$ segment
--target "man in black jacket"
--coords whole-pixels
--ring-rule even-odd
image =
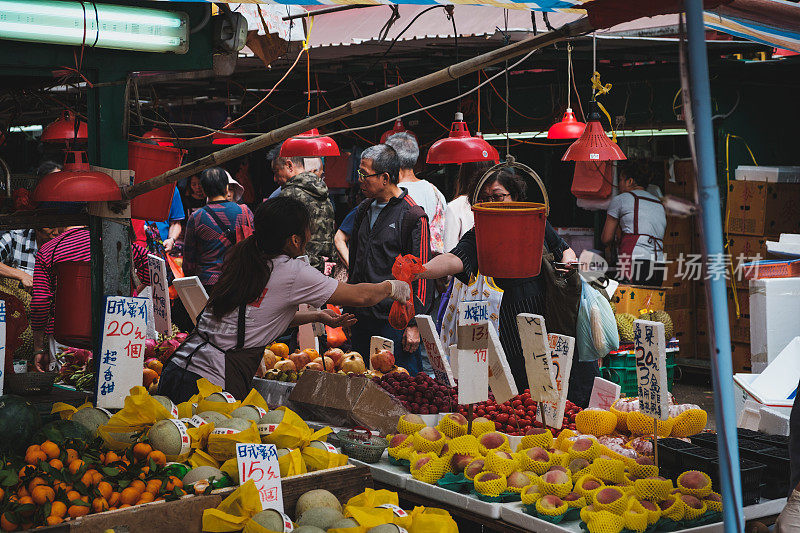
[[[358,207],[350,240],[349,283],[382,281],[393,278],[391,270],[397,256],[409,254],[416,255],[424,264],[429,259],[430,243],[428,220],[423,209],[414,202],[405,190],[399,188],[399,160],[395,150],[384,143],[367,148],[362,154],[358,172],[360,187],[366,198]],[[394,340],[396,364],[405,368],[413,375],[422,369],[419,332],[414,319],[402,332],[389,326],[388,317],[392,301],[388,299],[373,307],[348,310],[358,316],[358,323],[352,327],[352,346],[368,360],[370,339],[374,334]],[[433,294],[432,283],[420,280],[411,284],[416,314],[428,314]]]

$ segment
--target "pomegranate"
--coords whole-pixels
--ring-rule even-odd
[[[379,372],[386,373],[390,372],[393,368],[395,364],[395,358],[391,351],[386,350],[382,350],[370,356],[370,364],[372,368],[379,371]]]

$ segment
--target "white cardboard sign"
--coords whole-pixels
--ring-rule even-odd
[[[98,366],[96,407],[120,409],[124,406],[124,401],[131,388],[143,385],[143,362],[148,316],[148,302],[147,298],[114,296],[106,296],[104,307],[104,315],[101,345],[101,354]]]
[[[284,512],[280,471],[276,446],[272,444],[248,443],[236,443],[236,453],[240,484],[241,485],[252,479],[258,491],[261,503],[262,510],[274,509],[281,513]],[[291,521],[284,516],[284,521],[289,521],[287,526],[291,527]]]
[[[589,408],[599,408],[605,410],[609,410],[612,405],[619,399],[621,392],[621,386],[600,377],[595,377],[589,404]]]
[[[177,278],[173,280],[173,284],[186,310],[195,325],[197,322],[197,318],[204,308],[208,300],[208,294],[197,276],[191,276],[189,277]]]
[[[437,381],[443,384],[452,387],[456,386],[453,375],[448,359],[449,358],[444,349],[435,328],[432,318],[428,315],[416,315],[416,322],[419,330],[421,341],[425,348],[428,358],[433,369]]]
[[[166,263],[161,257],[152,254],[148,254],[148,261],[150,276],[150,286],[152,291],[151,295],[155,328],[157,332],[167,336],[172,335],[171,310],[168,289]]]
[[[4,395],[5,364],[4,364],[6,356],[6,309],[5,300],[0,300],[0,395]],[[13,358],[13,353],[8,356]]]
[[[634,349],[636,361],[639,408],[642,413],[656,419],[667,420],[669,416],[669,396],[668,391],[664,324],[659,322],[640,320],[634,320]]]
[[[458,308],[458,383],[458,403],[462,405],[480,402],[488,400],[488,388],[489,384],[488,369],[488,352],[489,336],[488,307],[486,301],[470,301],[459,303]]]
[[[147,337],[149,339],[158,339],[158,334],[155,327],[155,323],[153,311],[152,287],[148,285],[143,288],[137,295],[138,297],[147,299],[148,314]]]
[[[451,344],[448,348],[448,352],[450,360],[451,368],[454,376],[458,376],[458,349],[456,344]]]
[[[522,313],[517,315],[517,320],[531,397],[536,401],[558,401],[558,393],[554,376],[550,350],[545,324],[545,319],[540,315]]]
[[[518,390],[505,354],[499,339],[499,335],[495,329],[494,325],[490,320],[489,325],[489,332],[488,353],[489,357],[488,376],[489,387],[493,393],[497,404],[502,403],[518,395]]]
[[[558,429],[562,427],[564,414],[568,393],[574,347],[575,341],[574,337],[550,333],[548,337],[553,371],[559,398],[557,402],[541,402],[539,411],[537,415],[538,420],[551,427]]]
[[[366,358],[367,362],[371,356],[383,350],[387,350],[394,354],[394,342],[390,339],[378,336],[372,336],[370,340],[370,351]]]
[[[314,323],[306,323],[308,324],[303,324],[298,327],[298,343],[300,350],[312,349],[318,352],[320,348],[319,344],[319,340],[314,327]],[[315,310],[312,306],[305,304],[301,304],[298,306],[300,312],[312,311]]]

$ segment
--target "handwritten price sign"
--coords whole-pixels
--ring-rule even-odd
[[[653,418],[661,420],[667,420],[669,416],[669,407],[664,324],[652,321],[636,320],[634,324],[634,347],[636,363],[638,392],[640,411]]]
[[[599,377],[595,377],[589,404],[589,408],[600,408],[608,411],[612,405],[619,399],[621,391],[620,385],[614,383]]]
[[[494,395],[495,400],[498,404],[506,401],[518,395],[518,390],[496,330],[493,324],[489,321],[489,336],[488,351],[489,359],[488,378],[489,386]]]
[[[458,403],[463,405],[488,400],[489,381],[488,379],[489,339],[488,307],[486,301],[459,302],[458,311],[459,315],[458,320]]]
[[[152,291],[151,295],[153,310],[153,315],[156,331],[165,335],[171,335],[172,331],[171,318],[171,310],[168,293],[168,286],[165,259],[149,253],[148,260]]]
[[[262,506],[262,510],[267,509],[275,509],[283,514],[284,508],[280,472],[276,445],[268,444],[236,443],[236,454],[240,481],[240,485],[252,480],[258,490]]]
[[[558,401],[558,392],[555,380],[548,337],[545,325],[545,319],[540,315],[522,313],[517,315],[517,320],[531,397],[536,401]]]
[[[548,426],[558,429],[562,427],[564,413],[567,399],[575,340],[574,337],[552,333],[547,335],[551,354],[551,362],[559,398],[557,402],[543,402],[539,404],[541,408],[537,416],[539,420],[544,422]]]
[[[142,386],[143,380],[142,371],[148,318],[148,299],[144,298],[115,296],[106,296],[104,308],[103,336],[101,342],[101,353],[97,381],[97,407],[121,409],[124,405],[124,400],[133,386]]]
[[[434,372],[437,381],[447,386],[454,387],[455,383],[453,375],[448,359],[434,325],[432,318],[427,315],[416,315],[416,321],[422,342]]]

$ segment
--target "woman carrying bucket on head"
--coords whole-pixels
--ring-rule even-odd
[[[527,262],[529,267],[532,259],[542,258],[542,252],[549,252],[563,266],[577,262],[575,253],[546,220],[546,209],[539,215],[544,223],[544,241],[533,235],[533,240],[540,243],[541,250],[533,250],[530,243],[522,244],[515,234],[515,229],[528,240],[530,224],[521,226],[515,221],[508,221],[504,227],[481,228],[480,210],[490,209],[517,217],[533,204],[517,203],[525,199],[526,187],[524,180],[507,167],[498,172],[490,170],[476,192],[478,203],[492,202],[485,205],[476,205],[473,197],[473,209],[476,213],[476,227],[465,233],[456,246],[450,252],[438,256],[425,264],[426,270],[418,276],[431,280],[454,274],[461,282],[468,283],[471,277],[478,275],[479,251],[475,231],[487,230],[506,233],[510,241],[507,247],[484,251],[481,260],[482,265],[488,257],[496,265],[500,264],[510,273],[515,267],[516,258]],[[516,317],[520,312],[547,315],[545,301],[548,284],[538,265],[528,277],[494,277],[495,284],[504,291],[500,308],[499,336],[513,376],[520,391],[528,387],[523,355]],[[594,375],[598,375],[596,365],[577,364],[578,358],[574,357],[571,381],[589,381],[589,392]],[[490,276],[496,272],[485,272]],[[501,202],[510,205],[499,206]],[[584,387],[576,387],[576,392]]]

